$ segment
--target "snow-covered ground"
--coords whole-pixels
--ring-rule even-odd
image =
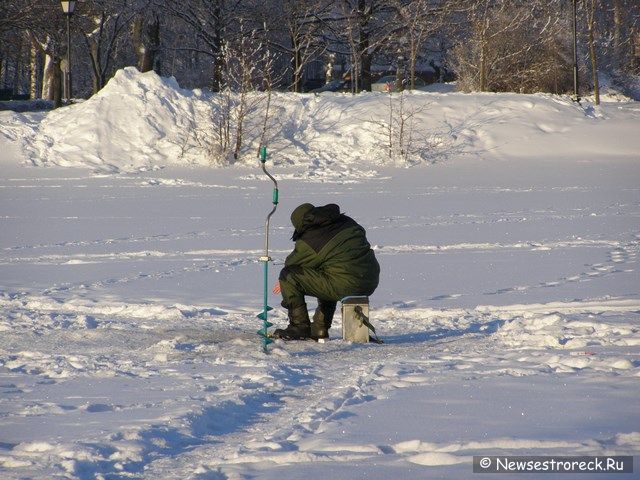
[[[201,123],[209,95],[179,90],[172,81],[126,70],[98,96],[72,107],[39,114],[0,113],[0,479],[231,479],[472,478],[472,455],[640,455],[640,271],[640,103],[614,100],[598,108],[548,95],[417,93],[407,95],[407,104],[416,106],[415,141],[424,152],[410,167],[387,159],[379,123],[387,113],[384,95],[277,95],[277,128],[270,144],[270,169],[280,181],[281,202],[272,224],[272,282],[291,246],[288,213],[300,203],[336,203],[365,226],[383,269],[380,287],[372,297],[372,320],[386,344],[356,346],[339,340],[339,314],[329,343],[276,342],[267,356],[261,352],[255,315],[261,308],[263,227],[272,191],[250,152],[233,168],[193,167],[208,162],[198,144],[183,148],[190,129]],[[285,313],[272,296],[276,324],[286,325]]]

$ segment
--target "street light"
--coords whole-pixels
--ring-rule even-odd
[[[65,80],[64,84],[65,90],[65,96],[67,103],[70,103],[72,94],[71,87],[71,63],[70,56],[71,46],[70,23],[70,19],[75,10],[76,4],[76,0],[61,0],[61,5],[63,12],[66,16],[67,40],[67,52],[65,76]]]

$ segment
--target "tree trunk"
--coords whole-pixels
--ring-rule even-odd
[[[32,43],[30,50],[30,74],[29,91],[30,99],[36,99],[41,98],[42,88],[42,81],[41,77],[42,65],[42,54],[35,44]]]
[[[359,64],[358,81],[356,93],[363,90],[370,91],[372,82],[371,75],[372,58],[369,51],[370,43],[370,34],[368,28],[370,19],[367,13],[367,0],[358,0],[358,35],[356,45],[358,55],[360,59]]]
[[[13,88],[13,94],[21,94],[21,75],[23,59],[23,54],[24,46],[22,41],[20,41],[17,52],[15,69],[14,69],[12,82]]]
[[[589,13],[588,16],[588,33],[589,51],[591,63],[593,84],[594,90],[595,102],[596,106],[600,104],[600,98],[598,74],[597,52],[595,46],[595,27],[597,4],[597,0],[591,0]]]
[[[101,64],[100,46],[95,39],[90,39],[90,53],[92,70],[93,82],[93,94],[95,94],[104,87],[104,75],[102,71]]]
[[[480,92],[487,92],[487,70],[486,65],[487,47],[486,42],[483,37],[481,41],[480,67],[479,73],[480,79]]]
[[[43,80],[42,98],[50,101],[54,101],[56,108],[61,105],[62,93],[62,72],[60,64],[60,59],[55,59],[46,54],[45,58],[45,62]]]
[[[243,84],[242,91],[240,97],[237,115],[236,135],[235,142],[233,157],[233,163],[239,159],[241,151],[243,140],[243,129],[245,117],[246,99],[246,94],[245,87]]]
[[[292,48],[293,46],[292,65],[293,75],[292,88],[293,92],[299,93],[301,92],[302,56],[301,50],[300,39],[293,35],[291,37]]]
[[[372,58],[368,51],[368,46],[365,52],[367,53],[363,53],[361,63],[361,84],[360,89],[363,91],[370,91],[372,82],[371,74]]]
[[[412,39],[410,47],[410,65],[409,69],[410,79],[410,89],[413,90],[416,88],[416,68],[418,52],[418,46],[416,40]]]
[[[42,91],[41,98],[48,100],[53,100],[54,84],[54,62],[51,56],[45,54],[43,73]]]
[[[613,67],[617,69],[624,65],[625,59],[623,44],[623,20],[622,13],[623,15],[622,7],[619,0],[613,0],[613,18],[614,22],[613,39],[614,56],[613,63]]]
[[[223,71],[225,67],[225,62],[224,57],[222,53],[222,37],[221,32],[215,36],[214,41],[217,46],[217,51],[214,55],[213,75],[211,88],[213,92],[217,92],[221,89],[223,82]]]
[[[62,104],[62,79],[61,60],[57,59],[52,62],[52,80],[51,85],[52,91],[50,94],[50,100],[54,100],[54,108],[59,108]]]
[[[148,55],[146,55],[142,67],[142,71],[148,71],[155,70],[157,74],[161,75],[160,58],[159,60],[160,44],[160,20],[158,16],[154,14],[147,26],[147,30],[149,43]]]
[[[488,73],[487,69],[488,47],[487,32],[489,28],[489,18],[487,13],[485,10],[485,16],[481,19],[480,42],[480,66],[479,70],[480,82],[480,92],[486,92],[488,88]]]
[[[405,79],[404,78],[404,66],[400,60],[399,58],[396,72],[395,91],[400,92],[404,90]]]
[[[156,65],[156,59],[160,45],[160,21],[158,17],[155,13],[151,13],[149,16],[139,15],[134,22],[133,33],[133,40],[135,51],[137,58],[137,67],[140,72],[147,72],[153,70]]]
[[[366,91],[370,91],[372,82],[371,75],[372,57],[369,51],[370,42],[369,33],[366,29],[366,24],[361,26],[358,47],[361,56],[360,67],[361,81],[360,90]]]
[[[136,17],[133,25],[132,40],[137,61],[137,67],[139,71],[142,71],[142,67],[141,64],[144,63],[144,58],[147,53],[146,50],[146,46],[144,40],[144,26],[145,20],[144,16],[141,14]]]
[[[633,26],[631,30],[631,41],[630,56],[629,67],[632,73],[639,73],[640,67],[640,52],[638,49],[638,45],[640,45],[640,32],[637,27]]]
[[[351,78],[351,93],[359,93],[360,89],[361,82],[360,81],[361,60],[357,52],[354,52],[352,56],[352,62],[350,78]]]
[[[222,19],[222,10],[220,1],[215,1],[213,16],[216,20],[213,43],[214,43],[214,58],[212,86],[212,91],[216,92],[220,90],[222,84],[223,72],[225,61],[222,51],[223,40]]]

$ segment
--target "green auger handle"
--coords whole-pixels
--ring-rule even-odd
[[[274,187],[272,199],[273,207],[266,219],[265,228],[265,249],[264,254],[260,259],[264,264],[264,283],[263,312],[257,316],[263,321],[262,328],[256,333],[262,337],[263,348],[263,352],[267,354],[267,346],[273,342],[268,331],[269,327],[274,325],[268,321],[268,311],[272,309],[268,305],[268,264],[271,259],[269,256],[269,228],[271,216],[276,212],[278,201],[278,187],[276,179],[266,170],[267,149],[265,145],[259,147],[259,155],[262,165],[262,170],[270,179],[273,183]]]

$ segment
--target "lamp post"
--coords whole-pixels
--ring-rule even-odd
[[[70,103],[72,94],[71,83],[71,58],[70,54],[71,48],[70,19],[75,10],[76,4],[76,0],[61,0],[61,5],[63,12],[66,16],[67,42],[67,48],[66,63],[64,87],[66,102]]]
[[[574,91],[573,100],[579,103],[580,99],[579,93],[578,74],[578,63],[577,40],[577,0],[572,0],[573,6],[573,73]]]

